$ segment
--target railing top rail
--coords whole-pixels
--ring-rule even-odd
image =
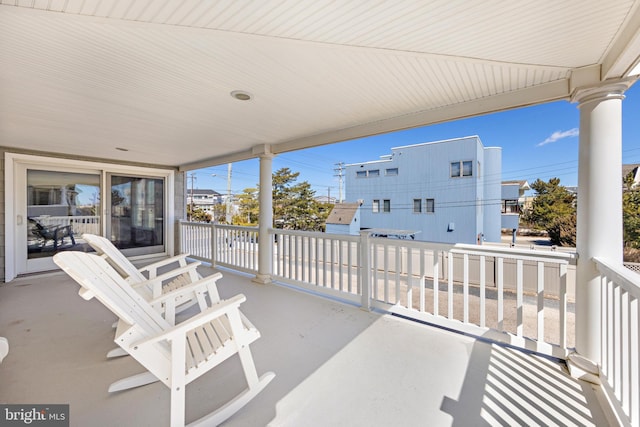
[[[593,259],[599,272],[617,283],[630,294],[635,298],[640,298],[640,275],[631,271],[623,266],[623,264],[616,264],[608,260],[602,258],[594,257]]]
[[[451,252],[458,253],[464,253],[494,256],[502,256],[506,258],[533,258],[553,262],[575,264],[579,255],[574,252],[546,251],[505,247],[499,247],[484,245],[456,244]]]
[[[313,231],[290,230],[269,228],[269,233],[274,235],[276,234],[297,236],[312,237],[323,239],[329,239],[347,241],[352,241],[356,242],[360,240],[360,236],[349,235],[341,234],[335,234]]]
[[[260,228],[253,226],[240,226],[236,225],[218,224],[214,224],[216,228],[232,230],[247,231],[253,231],[257,232]]]
[[[182,225],[187,225],[201,227],[206,227],[204,226],[210,227],[211,225],[211,223],[201,222],[195,222],[184,220],[180,220],[179,224],[180,223]]]
[[[448,251],[455,247],[455,245],[451,244],[434,242],[420,241],[405,239],[399,239],[380,237],[369,237],[370,241],[374,244],[380,244],[388,246],[407,247],[418,249],[422,249],[441,250]]]
[[[235,225],[220,224],[216,224],[204,222],[195,222],[184,220],[180,220],[180,225],[187,225],[197,227],[208,227],[215,226],[216,228],[233,230],[246,231],[258,231],[258,227],[241,226]]]

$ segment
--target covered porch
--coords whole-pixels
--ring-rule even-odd
[[[606,408],[600,387],[571,377],[563,361],[543,357],[376,311],[370,313],[350,304],[310,294],[281,285],[256,286],[248,276],[223,269],[224,278],[218,281],[223,298],[243,292],[248,298],[242,309],[261,330],[262,337],[251,346],[259,373],[271,370],[277,373],[272,383],[242,410],[226,422],[224,426],[294,426],[449,425],[609,425],[615,422]],[[105,354],[113,348],[113,315],[95,300],[85,301],[77,295],[79,286],[62,272],[22,278],[0,286],[3,308],[0,312],[0,329],[10,340],[11,352],[0,368],[0,400],[4,403],[69,403],[71,426],[160,426],[169,423],[169,390],[159,383],[109,395],[107,388],[111,382],[144,369],[130,357],[106,360]],[[240,364],[234,357],[187,387],[187,421],[193,420],[219,406],[244,387]],[[215,270],[204,266],[199,271],[207,276]]]
[[[560,335],[555,347],[564,359],[573,349],[566,340],[568,328],[575,332],[574,375],[601,381],[621,424],[640,425],[638,280],[622,268],[621,162],[622,140],[621,123],[624,94],[640,75],[640,2],[629,0],[610,5],[597,0],[561,2],[547,1],[523,6],[510,2],[457,3],[446,0],[368,3],[324,1],[237,3],[190,1],[186,2],[28,1],[0,0],[0,146],[4,198],[0,208],[2,279],[10,282],[0,287],[0,335],[10,338],[11,352],[0,367],[0,396],[8,401],[39,400],[64,392],[71,405],[79,398],[79,423],[100,418],[125,425],[138,415],[141,421],[168,411],[162,396],[143,389],[93,400],[96,380],[115,372],[101,356],[109,346],[112,320],[97,305],[71,306],[76,289],[65,276],[17,277],[31,271],[22,267],[28,208],[25,188],[11,159],[22,155],[59,172],[93,172],[103,185],[115,173],[154,177],[167,184],[157,226],[166,238],[158,249],[166,255],[185,251],[218,265],[214,235],[199,242],[208,254],[192,251],[184,237],[186,175],[190,170],[260,157],[260,220],[251,258],[221,260],[233,267],[251,273],[262,288],[240,278],[263,338],[254,345],[259,368],[274,370],[281,378],[238,417],[258,416],[257,423],[295,424],[294,420],[350,420],[371,416],[362,422],[438,417],[443,424],[467,425],[467,416],[510,423],[601,424],[591,387],[560,374],[562,366],[516,352],[370,311],[391,305],[419,314],[430,310],[421,305],[413,306],[413,293],[441,288],[438,274],[427,280],[421,266],[459,259],[463,266],[461,282],[447,284],[449,308],[454,304],[453,287],[462,286],[463,308],[459,322],[472,325],[468,275],[471,258],[515,259],[516,342],[524,340],[524,266],[526,259],[537,265],[558,264],[561,294],[567,265],[575,266],[575,328],[560,314],[557,324]],[[580,109],[577,240],[577,257],[554,256],[548,261],[528,252],[494,255],[462,247],[406,247],[422,259],[406,276],[388,266],[402,261],[403,250],[381,248],[382,258],[366,235],[338,243],[357,250],[345,256],[357,280],[342,283],[342,272],[326,265],[336,253],[326,245],[321,267],[309,253],[321,237],[292,233],[280,236],[272,228],[272,160],[280,153],[559,100],[571,101]],[[275,279],[306,288],[331,288],[326,294],[353,302],[365,310],[309,298],[272,284]],[[549,326],[538,309],[533,316],[538,326],[534,347],[547,347],[542,326]],[[101,233],[107,236],[112,204],[100,207]],[[134,413],[107,409],[112,402],[129,403],[135,395]],[[537,279],[535,308],[544,307],[545,281]],[[194,400],[208,399],[214,386],[207,383]],[[571,389],[557,406],[557,388]],[[297,326],[296,310],[301,307],[306,321]],[[79,327],[85,323],[92,332],[80,339]],[[405,388],[397,378],[415,381]],[[436,317],[441,301],[432,301]],[[102,201],[109,191],[101,187]]]

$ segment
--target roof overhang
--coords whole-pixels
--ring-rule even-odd
[[[201,1],[173,2],[75,0],[44,2],[0,0],[0,146],[77,156],[169,166],[186,170],[247,159],[266,153],[275,154],[520,107],[571,98],[576,89],[597,85],[608,80],[626,79],[633,84],[640,59],[640,15],[638,1],[602,2],[598,0],[543,1],[526,4],[504,1],[470,3],[445,0],[365,2],[301,1],[293,5],[280,1],[234,3]],[[236,90],[247,92],[252,98],[243,102],[231,94]]]

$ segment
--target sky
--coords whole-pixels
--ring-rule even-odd
[[[565,100],[550,103],[386,134],[374,136],[278,155],[273,160],[273,171],[286,167],[295,172],[300,172],[297,182],[308,181],[318,196],[338,197],[339,183],[335,170],[337,163],[342,162],[346,164],[378,160],[381,156],[390,154],[393,147],[478,135],[484,147],[502,147],[502,180],[527,180],[530,184],[539,178],[546,181],[557,176],[563,186],[577,186],[579,125],[579,110],[576,105]],[[623,104],[623,164],[640,163],[640,83],[636,83],[625,94]],[[259,163],[257,159],[232,163],[231,189],[233,194],[240,194],[245,188],[256,187],[259,180]],[[227,194],[227,164],[189,172],[195,176],[192,187],[200,189],[212,189],[223,194]]]

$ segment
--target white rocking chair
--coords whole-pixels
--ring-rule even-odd
[[[9,351],[9,345],[8,340],[4,337],[0,337],[0,364],[2,361],[7,355]]]
[[[176,326],[172,325],[137,292],[102,258],[94,254],[72,251],[57,253],[53,259],[68,275],[81,285],[80,295],[85,299],[97,298],[119,318],[115,341],[118,345],[146,368],[148,372],[121,380],[111,385],[110,392],[136,387],[160,380],[171,390],[171,427],[185,426],[185,386],[236,353],[240,358],[248,386],[242,393],[220,408],[189,425],[217,425],[230,417],[246,404],[274,378],[275,374],[269,372],[258,378],[254,362],[248,345],[261,336],[255,328],[247,329],[242,321],[239,306],[245,299],[244,295],[238,295],[228,300],[219,302]]]
[[[159,311],[160,311],[171,324],[175,324],[175,314],[188,308],[197,302],[201,311],[206,309],[207,305],[204,294],[208,293],[212,303],[217,303],[220,299],[215,282],[223,276],[220,272],[207,277],[208,281],[205,292],[181,293],[178,299],[171,298],[163,300],[162,295],[191,285],[202,280],[196,269],[201,263],[197,262],[186,263],[187,254],[182,254],[151,264],[139,269],[134,266],[107,238],[86,233],[81,238],[86,242],[103,258],[130,284],[148,301]],[[176,268],[162,274],[158,274],[160,270],[165,269],[173,264],[178,264]],[[159,304],[160,299],[164,302]]]

